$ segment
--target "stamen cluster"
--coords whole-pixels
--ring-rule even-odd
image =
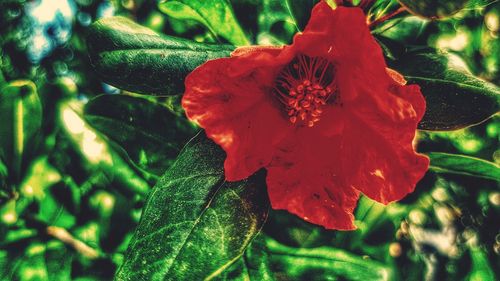
[[[313,127],[316,122],[318,122],[323,111],[322,106],[326,104],[330,98],[334,93],[334,67],[328,60],[320,57],[310,57],[303,55],[298,55],[288,66],[283,69],[276,79],[275,91],[279,101],[284,105],[289,120],[292,124],[296,124],[300,121],[309,127]]]
[[[322,111],[321,107],[326,104],[326,102],[332,91],[330,87],[323,88],[320,84],[312,84],[310,80],[306,80],[289,91],[288,107],[290,108],[288,112],[289,119],[291,123],[295,124],[299,118],[306,123],[308,127],[313,127],[315,123],[319,121]]]

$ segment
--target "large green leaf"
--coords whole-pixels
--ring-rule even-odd
[[[230,3],[226,0],[206,0],[202,1],[196,0],[163,0],[159,5],[159,10],[173,18],[183,20],[193,20],[202,24],[215,35],[223,37],[230,43],[238,46],[251,44],[246,37],[244,32],[238,23],[236,19]]]
[[[268,202],[262,175],[259,173],[247,180],[229,183],[225,182],[222,165],[225,156],[220,148],[200,134],[185,147],[174,164],[156,185],[147,202],[140,223],[130,244],[123,265],[116,276],[116,280],[209,280],[219,275],[242,255],[246,247],[259,232],[267,216]]]
[[[267,242],[267,247],[269,251],[271,262],[274,267],[281,269],[285,275],[293,280],[336,280],[340,277],[341,280],[360,280],[364,281],[373,280],[392,280],[392,273],[390,268],[376,261],[364,258],[342,250],[325,246],[316,248],[294,248],[283,245],[268,237]]]
[[[185,118],[180,118],[161,105],[148,99],[122,95],[102,95],[91,100],[85,107],[85,117],[91,126],[121,146],[127,153],[131,160],[141,168],[160,177],[174,161],[179,152],[179,148],[184,144],[195,134],[196,130]]]
[[[33,149],[37,142],[37,137],[41,128],[42,110],[41,103],[37,93],[36,87],[31,81],[23,80],[19,80],[10,83],[0,89],[0,118],[1,122],[0,129],[0,157],[12,173],[13,177],[19,177],[22,169],[23,161]]]
[[[194,69],[208,60],[228,56],[235,47],[227,45],[208,45],[169,36],[162,36],[123,17],[104,18],[90,26],[87,41],[91,62],[93,67],[105,82],[122,89],[145,94],[170,95],[182,94],[184,90],[184,78]]]
[[[402,6],[403,6],[412,13],[426,18],[435,19],[442,18],[453,14],[461,10],[469,0],[452,0],[454,1],[446,0],[398,0]]]
[[[482,159],[461,155],[436,152],[427,153],[431,160],[431,164],[430,169],[436,172],[443,173],[447,173],[467,175],[499,181],[500,183],[500,166],[495,163],[487,161]]]
[[[427,102],[426,112],[419,126],[421,130],[454,130],[477,124],[489,118],[500,110],[500,88],[471,74],[463,60],[454,54],[425,49],[410,51],[402,54],[396,51],[397,60],[389,61],[390,66],[403,74],[410,84],[419,84]]]

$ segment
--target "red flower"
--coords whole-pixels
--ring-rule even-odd
[[[413,190],[428,168],[428,158],[415,152],[412,145],[417,124],[424,114],[425,101],[417,85],[404,86],[402,77],[394,71],[388,71],[380,48],[370,33],[362,9],[341,7],[334,10],[322,0],[313,10],[311,19],[303,33],[296,34],[292,45],[281,47],[239,47],[230,57],[209,61],[192,72],[185,80],[186,91],[182,103],[188,117],[205,129],[207,135],[224,149],[227,155],[224,165],[226,180],[233,181],[244,179],[263,167],[267,169],[268,192],[273,208],[287,210],[313,223],[332,229],[350,230],[356,228],[353,224],[353,212],[360,192],[384,204],[400,199]]]

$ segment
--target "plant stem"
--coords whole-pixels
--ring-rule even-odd
[[[77,239],[72,235],[65,229],[60,227],[52,226],[48,226],[46,229],[47,234],[55,238],[72,247],[76,251],[82,255],[90,259],[95,259],[100,256],[97,250],[92,248],[83,242]]]

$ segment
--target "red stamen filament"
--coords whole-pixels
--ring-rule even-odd
[[[295,124],[300,120],[309,127],[313,127],[315,123],[319,121],[323,111],[321,107],[327,103],[329,99],[335,91],[333,80],[334,69],[332,64],[328,60],[318,57],[311,58],[300,54],[289,66],[285,67],[276,80],[275,91],[279,100],[286,106],[288,117],[291,123]]]

